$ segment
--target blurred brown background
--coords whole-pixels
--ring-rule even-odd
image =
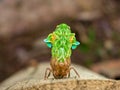
[[[76,32],[77,41],[78,39],[81,43],[81,44],[77,49],[73,51],[72,57],[72,62],[82,65],[92,69],[97,72],[102,74],[110,78],[119,79],[120,79],[120,38],[120,2],[119,0],[0,0],[0,81],[4,80],[5,79],[16,72],[17,71],[23,69],[28,66],[33,65],[31,66],[37,65],[38,62],[46,61],[50,61],[50,55],[51,57],[50,51],[47,47],[43,41],[43,39],[47,37],[47,35],[55,29],[56,25],[64,22],[71,26],[72,32]],[[107,73],[105,72],[108,71]]]

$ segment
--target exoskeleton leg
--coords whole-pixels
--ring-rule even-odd
[[[46,79],[44,80],[48,79],[48,78],[50,75],[52,71],[52,69],[48,68],[46,68],[44,79]],[[47,76],[47,71],[49,71],[48,75]]]
[[[78,77],[79,79],[80,77],[80,76],[77,71],[76,71],[74,67],[70,67],[68,77],[70,77],[70,71],[73,70],[76,74]]]

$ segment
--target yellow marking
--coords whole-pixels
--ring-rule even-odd
[[[53,34],[51,38],[53,42],[55,39],[55,35]]]
[[[70,37],[70,42],[74,41],[73,40],[73,36]]]

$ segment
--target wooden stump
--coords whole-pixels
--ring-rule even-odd
[[[120,90],[120,81],[112,80],[106,78],[91,71],[81,66],[73,64],[73,65],[80,75],[80,78],[75,78],[76,75],[75,74],[72,70],[71,72],[71,76],[70,78],[60,79],[54,79],[52,75],[50,77],[48,80],[44,80],[44,76],[45,70],[47,67],[51,67],[49,65],[49,63],[42,63],[34,67],[29,67],[17,73],[8,79],[3,82],[0,86],[0,90],[51,90],[49,89],[54,90]]]

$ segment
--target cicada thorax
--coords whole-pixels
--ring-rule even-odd
[[[50,65],[51,65],[53,73],[54,78],[58,79],[66,77],[69,73],[70,72],[69,67],[70,69],[71,62],[70,58],[65,60],[64,62],[60,62],[57,60],[52,58],[51,61]]]

